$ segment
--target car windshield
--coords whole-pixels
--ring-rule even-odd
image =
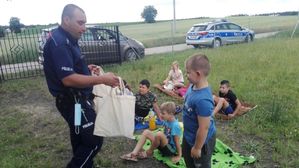
[[[190,30],[190,32],[195,32],[202,31],[206,30],[207,26],[205,25],[199,25],[197,26],[193,26]]]

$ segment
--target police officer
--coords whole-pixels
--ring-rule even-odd
[[[44,70],[48,87],[50,92],[56,99],[56,106],[59,111],[68,124],[70,131],[70,136],[73,153],[73,156],[67,167],[75,168],[80,167],[89,168],[93,166],[93,158],[101,148],[103,141],[103,137],[95,136],[93,135],[94,125],[96,115],[92,105],[92,86],[96,84],[105,84],[111,86],[116,86],[118,83],[118,79],[113,73],[107,73],[101,76],[91,76],[88,66],[85,64],[78,45],[78,40],[85,31],[86,17],[85,12],[79,7],[73,4],[68,4],[63,9],[61,25],[50,33],[50,36],[45,45],[44,50]],[[79,124],[75,125],[76,123],[75,119],[78,120],[78,116],[75,117],[75,111],[80,111]]]

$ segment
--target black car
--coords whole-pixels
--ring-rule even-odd
[[[95,25],[86,25],[86,32],[82,36],[78,43],[81,49],[81,51],[85,58],[85,61],[89,64],[97,64],[99,65],[111,63],[116,63],[122,61],[131,61],[139,59],[144,57],[144,49],[145,51],[144,45],[140,42],[134,39],[129,38],[123,35],[119,32],[118,34],[114,29],[110,29]],[[49,32],[53,31],[58,26],[46,29],[43,29],[39,39],[39,51],[40,49],[39,62],[42,63],[43,61],[43,48],[45,44],[46,40],[49,36]],[[117,44],[119,39],[119,45]]]

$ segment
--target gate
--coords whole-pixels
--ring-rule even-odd
[[[38,36],[40,33],[40,29],[36,28],[29,28],[19,33],[4,32],[4,37],[0,37],[0,81],[30,77],[40,75],[42,72],[42,66],[37,62],[38,58]]]

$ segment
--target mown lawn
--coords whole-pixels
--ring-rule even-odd
[[[176,20],[176,31],[172,39],[172,21],[162,21],[150,24],[145,23],[124,25],[120,25],[120,31],[125,35],[136,39],[140,41],[147,47],[151,47],[175,44],[185,43],[185,38],[186,34],[193,24],[201,23],[211,21],[214,19],[211,18],[207,19],[196,19]],[[250,16],[246,17],[229,17],[225,19],[240,25],[251,29],[255,31],[255,33],[260,33],[277,31],[286,30],[292,30],[297,22],[298,18],[297,16]]]
[[[294,39],[289,39],[289,33],[271,38],[258,40],[252,43],[226,46],[218,49],[191,49],[187,51],[149,56],[139,61],[104,67],[105,71],[111,71],[123,77],[136,90],[140,80],[146,78],[150,80],[152,84],[161,82],[166,77],[171,63],[175,60],[179,61],[184,72],[184,60],[191,55],[198,52],[206,54],[209,58],[212,65],[212,69],[209,80],[214,92],[217,92],[219,80],[230,79],[234,91],[240,99],[258,105],[257,109],[233,120],[227,122],[217,121],[218,137],[236,151],[246,155],[252,155],[257,157],[258,162],[248,167],[295,167],[299,165],[298,157],[299,135],[298,121],[299,117],[299,106],[298,101],[299,95],[298,60],[299,52],[298,48],[299,44],[298,33]],[[0,163],[1,167],[9,168],[22,167],[63,167],[70,158],[70,147],[67,127],[55,108],[53,99],[48,92],[43,77],[22,80],[6,81],[0,85]],[[106,141],[102,151],[96,158],[96,167],[165,167],[158,162],[150,160],[136,164],[128,164],[120,161],[119,156],[133,148],[134,142],[121,138],[113,138]],[[153,92],[157,93],[160,103],[165,101],[172,100],[179,104],[183,103],[162,94],[152,88]]]

